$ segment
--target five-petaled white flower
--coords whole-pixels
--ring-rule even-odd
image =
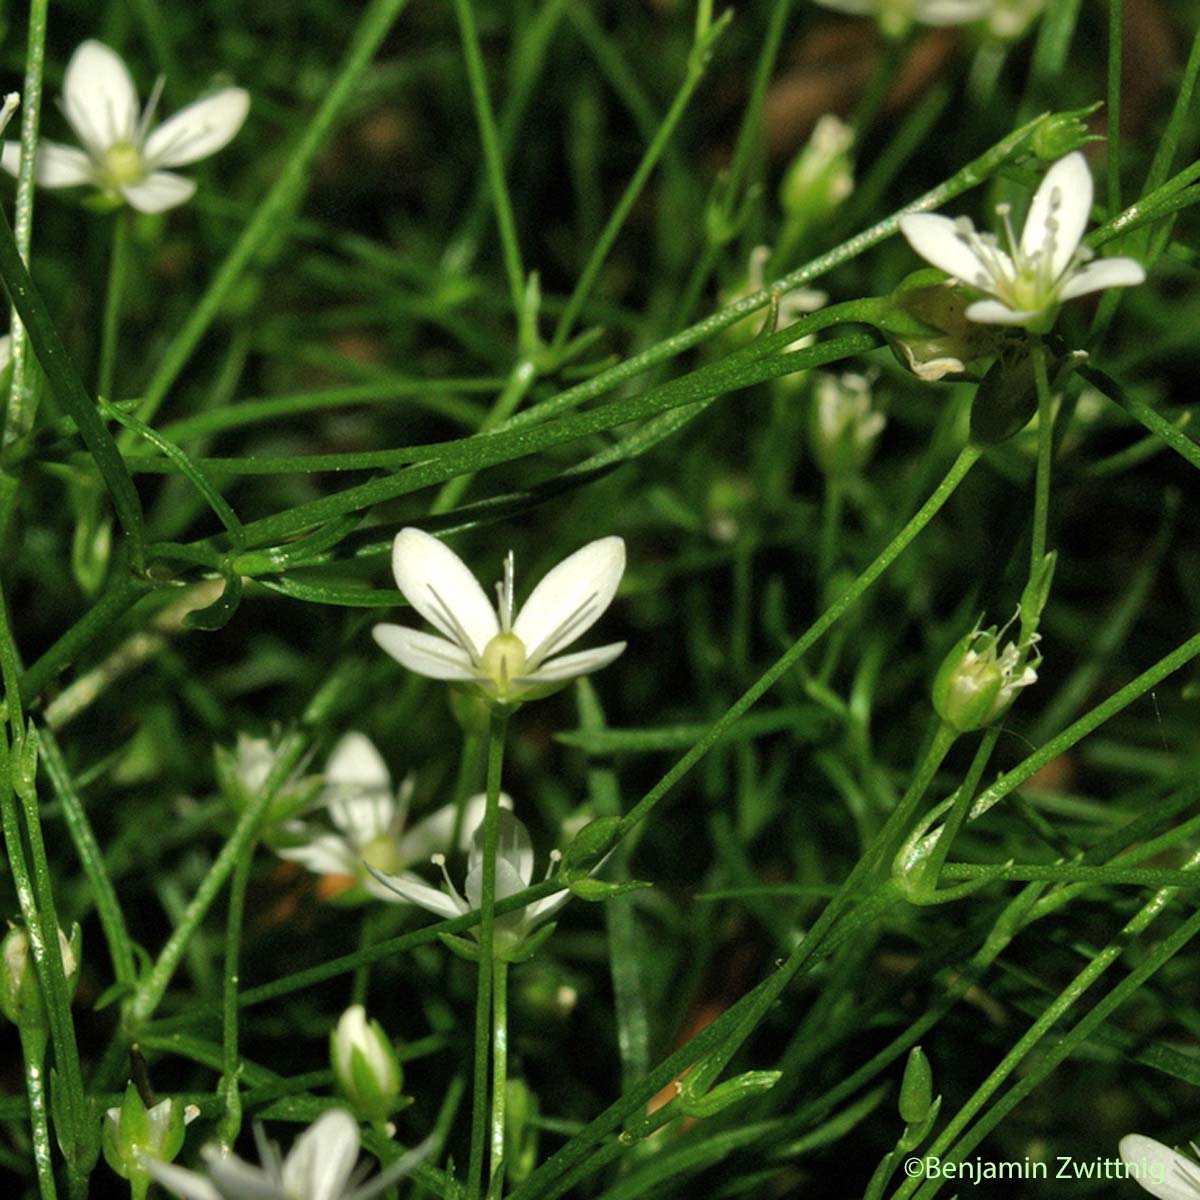
[[[977,232],[968,218],[951,219],[937,214],[909,214],[900,219],[900,229],[913,248],[930,263],[990,298],[976,301],[965,310],[969,319],[983,324],[1023,325],[1043,333],[1052,324],[1058,305],[1065,301],[1103,288],[1138,285],[1146,279],[1142,265],[1132,258],[1116,257],[1092,261],[1092,251],[1080,243],[1092,209],[1093,181],[1084,155],[1074,152],[1054,163],[1035,192],[1019,243],[1014,235],[1007,204],[996,209],[1003,220],[1007,251],[993,234]]]
[[[242,88],[228,86],[191,104],[150,130],[164,80],[160,77],[144,110],[140,110],[137,92],[124,60],[113,50],[99,41],[87,40],[76,49],[66,69],[61,107],[83,149],[41,139],[37,148],[36,182],[50,188],[92,185],[115,204],[123,200],[141,212],[158,213],[186,202],[195,191],[195,182],[162,168],[182,166],[207,157],[224,147],[238,132],[248,112],[249,94]],[[1,165],[12,174],[18,173],[21,147],[18,142],[5,142]]]
[[[1200,1165],[1161,1143],[1144,1135],[1132,1134],[1120,1139],[1119,1152],[1126,1169],[1126,1177],[1133,1179],[1147,1192],[1160,1200],[1198,1200],[1200,1196]]]
[[[406,830],[405,826],[413,785],[409,778],[395,791],[388,769],[375,746],[365,735],[352,731],[342,736],[333,749],[324,774],[324,784],[316,805],[327,812],[335,831],[299,819],[285,823],[276,852],[284,859],[298,862],[316,874],[350,877],[375,897],[396,903],[400,898],[395,891],[380,883],[367,869],[367,865],[390,875],[402,872],[411,864],[426,861],[433,853],[450,851],[456,819],[455,804],[445,805]],[[459,842],[460,849],[466,849],[473,829],[483,817],[485,797],[476,797],[465,806]],[[501,804],[511,808],[511,800],[502,794]]]
[[[457,890],[446,872],[444,855],[435,855],[432,860],[442,871],[445,891],[434,889],[411,875],[385,880],[402,897],[443,918],[457,918],[480,907],[484,862],[483,848],[484,830],[481,823],[472,836],[463,895]],[[495,864],[495,897],[498,902],[529,888],[533,879],[534,855],[531,840],[525,825],[504,808],[498,812],[498,843]],[[500,915],[495,918],[494,943],[499,956],[519,953],[523,943],[536,926],[558,911],[570,897],[570,892],[565,890],[533,902],[513,912]],[[561,853],[553,851],[545,878],[549,878],[561,858]]]
[[[884,33],[891,37],[902,37],[914,23],[937,27],[967,24],[979,19],[987,13],[992,0],[816,0],[824,7],[849,15],[874,17]]]
[[[320,1116],[295,1142],[284,1159],[276,1145],[267,1139],[260,1124],[255,1126],[255,1135],[262,1166],[255,1166],[213,1144],[202,1149],[206,1174],[146,1159],[146,1167],[160,1184],[187,1200],[367,1200],[412,1171],[429,1148],[424,1146],[405,1155],[365,1186],[356,1186],[362,1175],[355,1168],[359,1153],[360,1133],[357,1122],[345,1109],[331,1109]]]
[[[506,705],[548,694],[563,683],[612,663],[625,649],[624,641],[566,655],[559,654],[593,625],[610,604],[625,568],[624,541],[615,535],[593,541],[557,565],[538,584],[518,613],[514,609],[514,556],[507,554],[495,610],[473,574],[456,554],[436,538],[411,526],[395,537],[392,562],[397,585],[413,607],[438,630],[439,637],[396,624],[375,625],[372,635],[383,649],[409,669],[432,678],[478,685],[488,700]]]

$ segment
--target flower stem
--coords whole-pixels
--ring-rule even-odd
[[[113,235],[102,328],[97,390],[100,398],[109,401],[115,400],[113,391],[120,324],[120,313],[128,270],[129,220],[127,212],[123,209],[114,216]]]
[[[819,578],[822,584],[827,583],[836,560],[845,492],[844,482],[838,475],[826,476],[822,510],[821,536],[819,550]]]
[[[498,959],[494,964],[493,1005],[493,1037],[491,1143],[490,1178],[494,1179],[503,1161],[505,1150],[506,1095],[507,1073],[507,977],[508,963]]]
[[[252,839],[235,866],[231,880],[227,919],[223,987],[223,1045],[222,1058],[223,1072],[219,1087],[225,1106],[218,1124],[218,1137],[222,1146],[232,1147],[240,1131],[242,1111],[239,1083],[240,1070],[239,1059],[238,991],[240,979],[239,963],[246,894],[255,847]]]
[[[498,842],[498,810],[506,728],[508,713],[498,708],[492,712],[489,734],[487,765],[487,799],[483,827],[483,865],[480,896],[480,955],[476,1007],[474,1083],[472,1110],[472,1127],[468,1173],[468,1195],[476,1200],[481,1195],[484,1146],[486,1137],[489,1052],[494,961],[493,954],[495,909],[495,870]]]
[[[1053,428],[1052,398],[1047,371],[1044,348],[1040,335],[1033,334],[1031,338],[1031,352],[1034,368],[1038,399],[1038,438],[1033,529],[1031,543],[1031,575],[1041,567],[1045,554],[1047,537]]]
[[[41,1200],[55,1200],[56,1195],[47,1104],[44,1069],[44,1062],[47,1040],[45,1032],[23,1024],[18,1027],[22,1051],[26,1089],[29,1107],[30,1129]]]

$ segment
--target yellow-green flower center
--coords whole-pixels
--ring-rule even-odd
[[[137,146],[127,141],[121,141],[113,144],[106,150],[104,160],[105,173],[112,186],[116,188],[135,183],[141,180],[144,174],[144,167],[141,154]]]
[[[386,832],[378,835],[360,849],[360,855],[363,861],[372,867],[386,874],[395,874],[401,871],[406,865],[400,854],[396,839]]]
[[[526,666],[526,649],[520,638],[510,631],[496,634],[488,643],[483,652],[480,665],[483,674],[496,685],[499,697],[503,699],[513,682],[524,674]]]

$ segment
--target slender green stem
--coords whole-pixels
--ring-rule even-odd
[[[227,915],[223,979],[223,1037],[222,1062],[223,1072],[219,1087],[224,1103],[224,1110],[218,1124],[218,1137],[222,1146],[231,1147],[239,1135],[242,1118],[242,1105],[240,1089],[239,1018],[240,950],[245,908],[245,898],[253,861],[255,845],[252,839],[235,866],[231,880]]]
[[[1044,348],[1040,335],[1033,334],[1030,349],[1034,367],[1038,401],[1038,435],[1033,526],[1031,541],[1031,576],[1041,568],[1045,556],[1049,513],[1050,478],[1053,441],[1053,418],[1052,395],[1048,378]]]
[[[612,247],[656,166],[703,77],[709,51],[713,43],[732,15],[731,9],[718,25],[706,30],[703,36],[703,48],[698,47],[690,57],[686,76],[666,116],[658,128],[595,244],[561,315],[552,340],[552,351],[561,351]]]
[[[20,146],[21,153],[18,167],[14,225],[16,245],[22,259],[28,264],[31,249],[35,187],[36,153],[39,135],[45,43],[49,0],[30,0],[25,74],[22,97]],[[30,376],[29,344],[19,313],[14,309],[11,315],[12,376],[0,445],[6,445],[33,429],[39,392]]]
[[[120,314],[128,271],[129,230],[130,218],[126,209],[122,208],[113,217],[113,234],[102,328],[97,390],[100,398],[109,402],[115,399],[113,390],[120,328]]]
[[[983,452],[970,444],[961,451],[945,477],[925,503],[876,558],[803,635],[745,692],[638,802],[621,820],[619,831],[622,836],[646,817],[666,794],[720,741],[746,712],[784,675],[797,664],[806,652],[849,610],[919,534],[947,501]]]
[[[1106,117],[1107,133],[1107,197],[1109,213],[1114,214],[1120,211],[1120,145],[1121,81],[1123,38],[1123,9],[1122,0],[1108,0],[1107,109]]]
[[[495,963],[493,999],[491,1147],[489,1177],[494,1178],[504,1162],[505,1151],[507,1065],[508,1032],[507,1027],[507,982],[508,964],[501,959]]]
[[[81,436],[110,494],[118,517],[131,545],[135,563],[140,566],[144,552],[144,524],[140,499],[117,447],[72,363],[58,333],[21,257],[6,215],[0,206],[0,276],[21,319],[44,372],[58,399],[74,420]]]
[[[286,164],[184,324],[172,340],[145,391],[138,414],[146,423],[151,421],[240,278],[268,241],[279,236],[280,227],[296,206],[306,186],[311,169],[347,104],[355,97],[365,71],[408,0],[374,0],[363,13],[343,63],[315,115],[303,125],[303,131]]]
[[[487,798],[483,827],[483,857],[480,890],[480,911],[479,932],[480,954],[476,1003],[474,1075],[470,1153],[467,1179],[469,1196],[477,1200],[482,1190],[484,1148],[487,1138],[489,1053],[491,1040],[492,990],[494,969],[495,889],[495,870],[499,830],[499,800],[508,713],[497,707],[492,713],[489,731],[487,769]]]
[[[132,985],[136,976],[132,944],[117,894],[110,877],[103,853],[90,824],[81,798],[54,734],[48,726],[41,726],[38,733],[41,760],[57,797],[89,887],[109,949],[117,982]]]
[[[488,177],[514,313],[519,318],[523,308],[525,277],[509,192],[505,178],[503,154],[487,83],[486,73],[471,0],[453,0]]]
[[[21,1046],[34,1161],[41,1200],[56,1200],[56,1190],[53,1165],[51,1136],[48,1115],[44,1062],[47,1046],[47,1037],[44,1030],[33,1028],[25,1024],[18,1024],[18,1030]]]
[[[821,535],[819,545],[818,576],[822,583],[827,582],[835,564],[838,554],[845,489],[843,478],[836,475],[826,475],[825,480],[822,513]]]

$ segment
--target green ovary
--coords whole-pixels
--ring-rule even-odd
[[[117,188],[140,181],[144,175],[144,166],[138,146],[126,141],[114,143],[104,154],[104,172],[112,187]]]
[[[386,874],[396,874],[407,865],[400,854],[396,840],[388,834],[384,833],[377,836],[362,847],[360,853],[362,860],[370,866]]]
[[[514,681],[524,673],[526,665],[526,649],[521,639],[511,632],[501,632],[492,638],[484,649],[481,660],[482,673],[496,684],[499,696],[503,698]]]

